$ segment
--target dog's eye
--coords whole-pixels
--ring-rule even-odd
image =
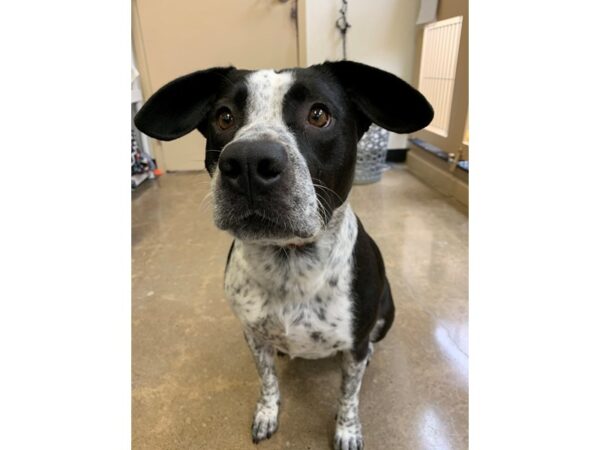
[[[320,104],[315,104],[311,109],[308,116],[308,122],[312,125],[316,127],[322,128],[328,126],[331,120],[331,116],[325,106]]]
[[[218,125],[222,130],[226,130],[233,126],[234,122],[234,118],[232,112],[227,108],[222,108],[219,112],[217,117],[217,121]]]

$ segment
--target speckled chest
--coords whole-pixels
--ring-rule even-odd
[[[225,277],[225,293],[233,310],[248,332],[292,357],[323,358],[352,347],[353,320],[351,291],[353,269],[352,252],[356,234],[355,219],[352,213],[340,226],[335,235],[326,235],[309,251],[288,249],[276,251],[271,248],[245,244],[238,241],[234,243]]]

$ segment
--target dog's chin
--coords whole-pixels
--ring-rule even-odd
[[[290,220],[277,219],[271,218],[264,214],[253,212],[248,213],[235,216],[230,215],[228,220],[216,220],[217,227],[228,232],[238,239],[246,242],[250,242],[268,245],[303,245],[313,241],[318,232],[318,229],[306,229],[298,227],[294,227],[294,222]]]

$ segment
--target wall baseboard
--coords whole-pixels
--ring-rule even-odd
[[[412,150],[408,153],[407,160],[407,166],[412,173],[427,184],[446,196],[452,197],[467,207],[469,203],[469,188],[467,182],[457,177],[458,173],[452,173],[447,170],[447,167],[440,167],[440,160],[421,149],[417,148]]]
[[[403,148],[401,149],[388,149],[386,157],[386,162],[405,162],[407,157],[407,154],[409,150],[408,148]]]

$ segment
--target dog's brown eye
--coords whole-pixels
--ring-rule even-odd
[[[309,113],[308,118],[308,122],[313,126],[321,128],[325,127],[329,124],[331,120],[331,116],[327,110],[323,105],[319,105],[317,104],[312,107]]]
[[[217,117],[218,126],[223,130],[229,129],[234,123],[234,118],[232,112],[227,108],[222,108]]]

